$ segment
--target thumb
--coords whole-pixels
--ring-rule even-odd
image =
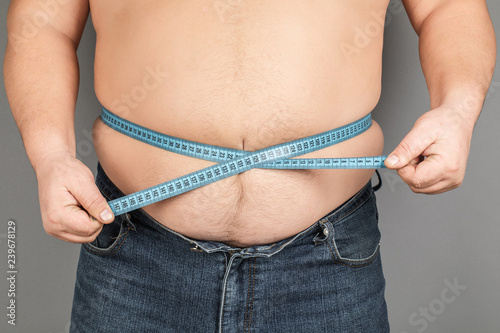
[[[97,187],[94,182],[86,181],[84,182],[78,182],[75,189],[72,192],[75,198],[90,215],[102,223],[111,223],[114,219],[114,215],[111,209],[106,200],[102,195]]]
[[[411,163],[415,163],[421,160],[420,158],[423,152],[432,144],[434,140],[430,137],[422,137],[422,133],[417,131],[415,128],[410,131],[390,155],[386,158],[385,163],[386,166],[391,169],[399,169]]]

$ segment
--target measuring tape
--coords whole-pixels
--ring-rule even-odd
[[[108,202],[115,215],[119,215],[186,192],[254,168],[271,169],[370,169],[385,168],[384,161],[387,156],[360,157],[350,158],[325,158],[295,159],[291,158],[328,147],[352,138],[366,131],[371,125],[371,114],[347,125],[315,135],[276,145],[252,152],[205,144],[170,136],[133,123],[114,114],[103,107],[101,115],[102,122],[117,131],[138,140],[168,151],[219,163],[217,164],[160,184]]]

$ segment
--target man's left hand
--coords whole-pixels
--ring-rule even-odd
[[[412,129],[385,161],[385,165],[390,169],[396,170],[401,178],[415,193],[436,194],[448,191],[459,187],[462,183],[464,178],[474,124],[471,118],[466,117],[463,112],[447,106],[442,106],[426,113],[418,119]]]

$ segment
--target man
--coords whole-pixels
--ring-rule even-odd
[[[90,10],[96,34],[95,92],[105,109],[143,127],[186,140],[251,152],[341,127],[368,115],[379,100],[384,16],[389,0],[359,1],[252,1],[234,0],[196,1],[54,0],[41,6],[38,0],[12,0],[8,16],[9,43],[5,60],[5,81],[10,104],[38,180],[42,218],[46,232],[65,241],[83,243],[78,270],[72,314],[71,332],[389,332],[379,249],[378,216],[370,180],[374,170],[278,170],[255,168],[126,214],[114,216],[107,202],[217,163],[158,149],[109,128],[99,117],[93,127],[94,144],[99,161],[96,183],[89,169],[75,158],[74,112],[78,86],[78,67],[76,50]],[[480,112],[492,75],[496,54],[494,33],[484,0],[407,0],[403,2],[420,41],[420,56],[431,99],[431,110],[424,114],[384,163],[396,171],[415,193],[437,194],[458,187],[463,180],[473,127]],[[309,158],[376,156],[383,151],[383,134],[375,121],[370,128],[350,140],[299,156]],[[36,26],[36,38],[22,37],[27,23],[44,15],[48,20]]]

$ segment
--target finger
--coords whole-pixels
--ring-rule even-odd
[[[51,226],[47,232],[53,236],[57,234],[71,233],[79,237],[90,237],[102,229],[103,223],[93,218],[79,205],[72,204],[64,207],[59,216],[51,225]]]
[[[408,163],[408,165],[402,168],[397,170],[397,171],[399,175],[406,184],[411,183],[411,179],[414,174],[415,174],[417,165],[423,161],[424,157],[420,155],[420,156],[413,159]]]
[[[413,160],[417,158],[437,139],[433,136],[422,136],[422,131],[416,130],[416,125],[405,137],[401,142],[387,158],[385,162],[386,167],[390,169],[396,169],[401,168],[409,164]]]
[[[114,219],[114,215],[108,204],[106,200],[102,195],[97,187],[94,182],[85,179],[74,182],[69,189],[75,198],[90,215],[102,223],[111,223]]]
[[[424,160],[424,156],[420,155],[417,157],[416,157],[409,162],[408,165],[416,165],[420,163]]]
[[[445,179],[446,175],[443,169],[442,163],[439,163],[439,157],[435,155],[430,156],[421,162],[417,164],[413,164],[411,163],[404,167],[398,170],[398,173],[405,183],[406,183],[413,189],[424,189],[429,187]]]
[[[76,243],[89,243],[95,240],[99,233],[101,232],[102,228],[102,223],[100,228],[95,232],[87,236],[74,234],[73,232],[62,232],[54,236],[57,238],[67,242]]]
[[[423,194],[433,195],[442,193],[447,192],[456,188],[460,186],[447,181],[449,180],[444,180],[425,188],[415,188],[410,186],[410,188],[413,192]]]

